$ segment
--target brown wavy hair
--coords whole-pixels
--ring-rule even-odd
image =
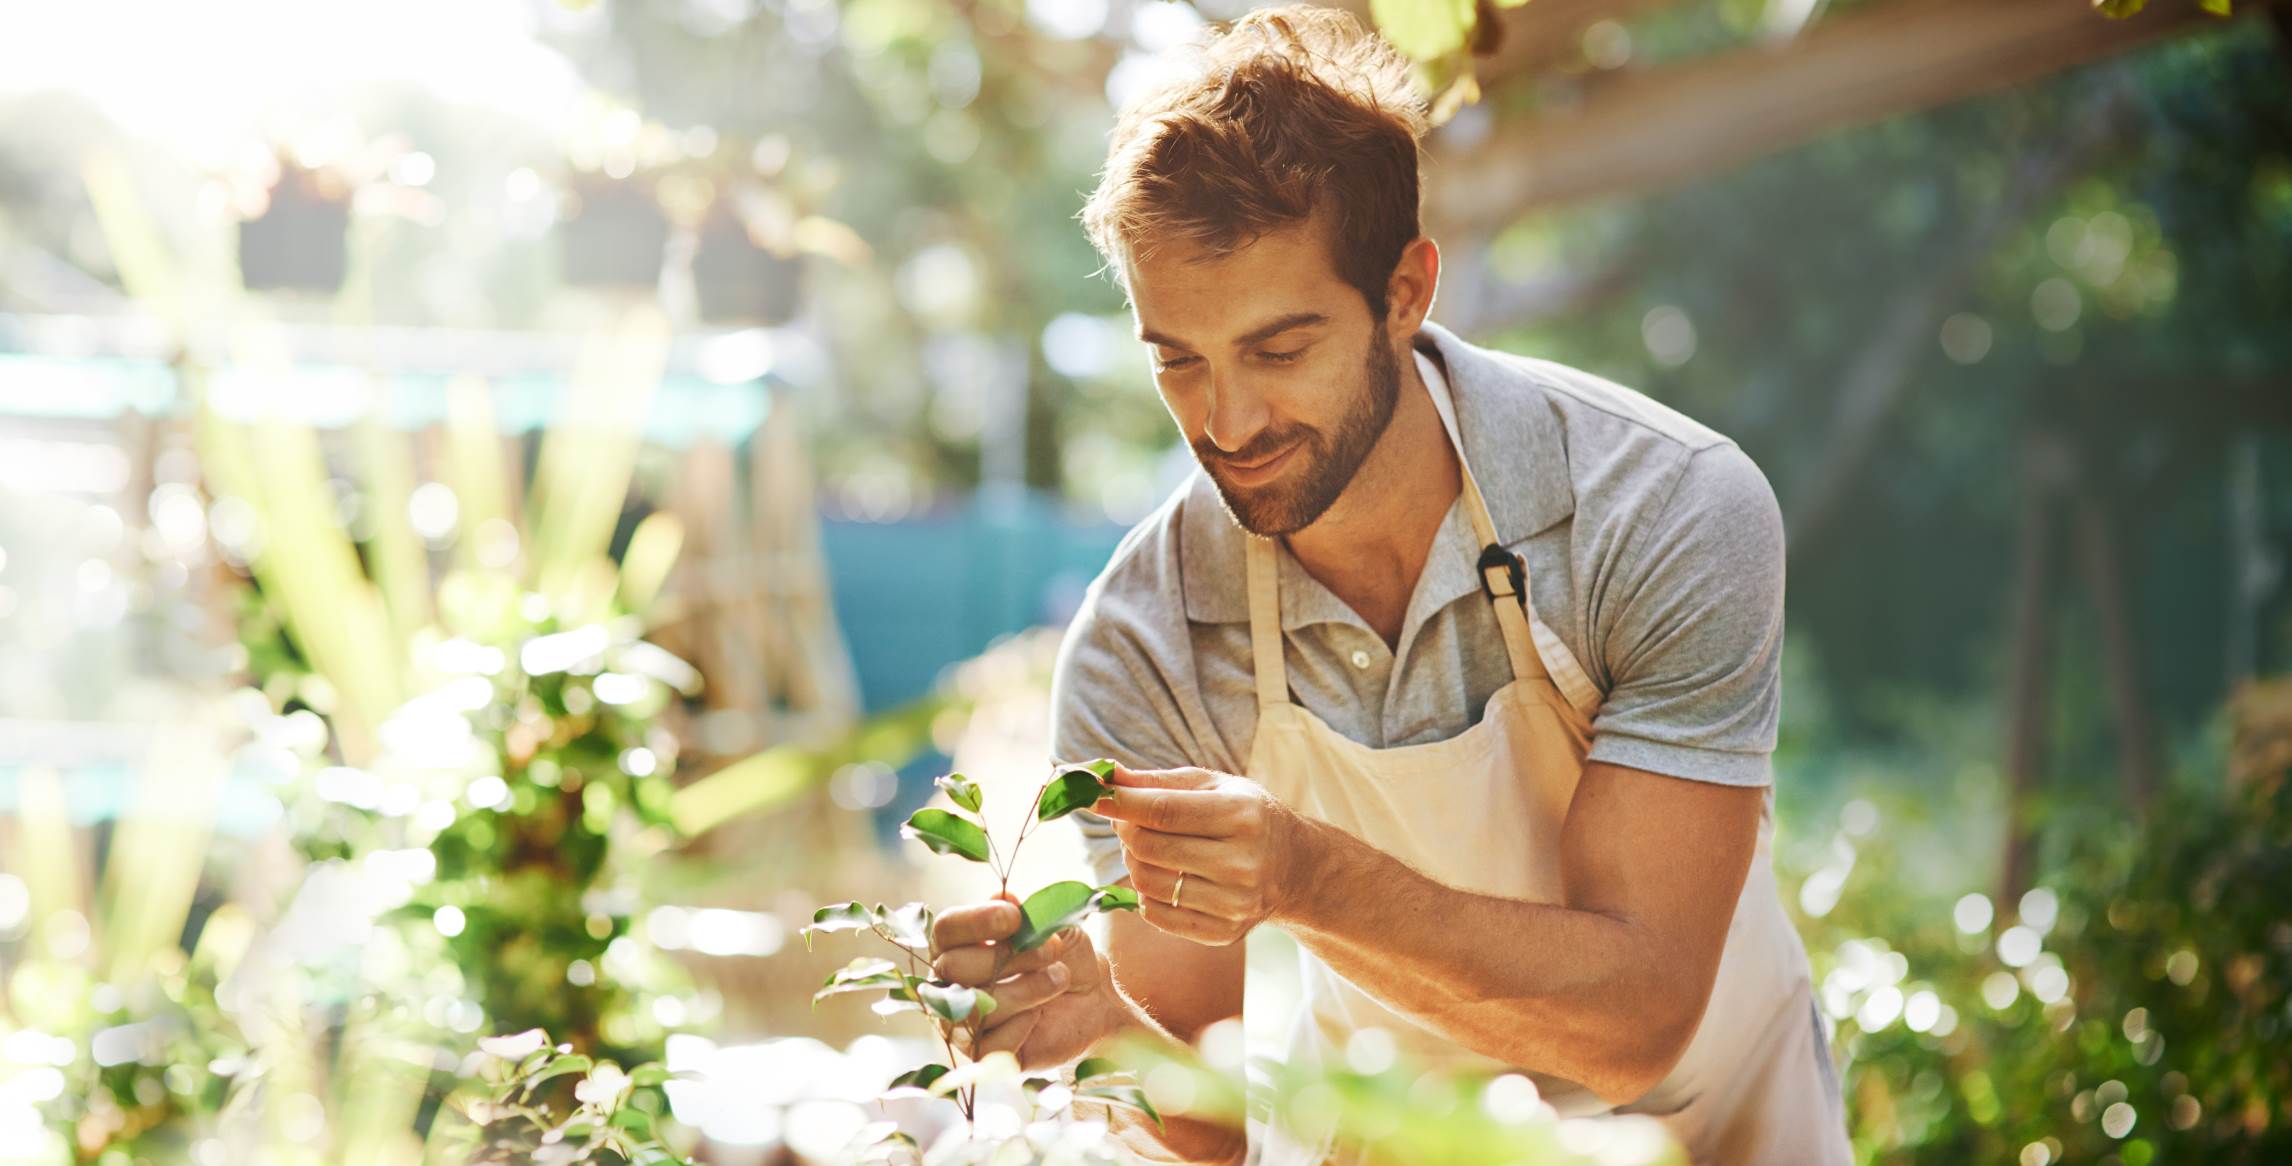
[[[1361,291],[1377,321],[1386,315],[1386,287],[1403,249],[1419,232],[1419,141],[1426,128],[1425,104],[1405,59],[1346,12],[1299,5],[1256,11],[1225,26],[1193,50],[1171,79],[1125,106],[1117,118],[1102,179],[1079,215],[1091,240],[1119,280],[1123,257],[1141,258],[1174,240],[1199,245],[1212,257],[1237,251],[1268,231],[1306,221],[1325,206],[1334,266],[1344,280]]]

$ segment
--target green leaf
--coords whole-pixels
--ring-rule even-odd
[[[689,1070],[671,1071],[658,1062],[649,1062],[630,1070],[628,1074],[633,1086],[640,1087],[658,1086],[670,1081],[697,1079],[699,1075]]]
[[[965,1087],[977,1085],[991,1088],[1018,1081],[1022,1074],[1015,1056],[1007,1051],[996,1051],[939,1077],[930,1088],[931,1094],[943,1096]]]
[[[1036,812],[1038,820],[1049,821],[1089,807],[1108,794],[1111,788],[1104,781],[1114,768],[1113,761],[1101,759],[1079,767],[1068,768],[1057,775],[1045,788],[1038,802]]]
[[[625,1130],[640,1138],[651,1138],[653,1131],[652,1116],[634,1107],[625,1107],[615,1112],[610,1122],[612,1126]]]
[[[922,842],[937,854],[955,854],[972,861],[984,863],[989,861],[989,846],[984,828],[976,821],[946,810],[927,808],[916,812],[903,827],[903,833]]]
[[[846,1152],[858,1154],[857,1164],[878,1164],[888,1162],[894,1154],[904,1150],[912,1153],[920,1151],[920,1145],[914,1137],[900,1130],[895,1121],[877,1121],[863,1128],[853,1139]]]
[[[833,972],[823,983],[829,985],[858,982],[887,976],[897,979],[897,967],[891,961],[879,958],[859,957]]]
[[[803,928],[802,933],[809,951],[813,933],[831,933],[874,926],[877,921],[876,913],[866,905],[858,902],[847,902],[820,907],[815,913],[813,923]]]
[[[574,1054],[562,1057],[550,1063],[532,1075],[527,1082],[529,1086],[561,1076],[576,1073],[585,1073],[593,1067],[592,1059],[583,1055]]]
[[[1141,1086],[1130,1084],[1102,1084],[1078,1088],[1076,1094],[1078,1098],[1089,1098],[1106,1101],[1140,1110],[1155,1122],[1158,1128],[1163,1127],[1163,1121]]]
[[[982,806],[982,794],[978,785],[960,773],[951,773],[938,778],[935,783],[958,806],[973,813],[980,813]]]
[[[1442,57],[1462,47],[1474,23],[1474,0],[1370,0],[1370,14],[1379,31],[1392,46],[1403,54],[1420,61]]]
[[[904,948],[921,953],[929,953],[929,935],[934,915],[930,908],[919,902],[912,902],[880,914],[876,921],[876,931],[886,939]]]
[[[1101,912],[1120,910],[1140,911],[1140,897],[1133,888],[1116,885],[1109,885],[1097,889],[1092,896],[1091,907]]]
[[[904,1088],[910,1088],[928,1091],[934,1083],[951,1071],[947,1065],[931,1063],[902,1074],[892,1080],[885,1088],[885,1093]]]
[[[844,993],[880,989],[898,991],[905,990],[908,977],[899,972],[894,964],[886,960],[861,958],[832,973],[813,997],[814,1002],[832,996]]]
[[[916,996],[928,1012],[952,1023],[959,1023],[974,1015],[985,1016],[993,1010],[994,1003],[990,995],[978,989],[934,980],[918,983],[914,989]]]
[[[871,1003],[870,1009],[879,1016],[888,1017],[909,1011],[923,1012],[923,1007],[910,995],[892,996]]]
[[[1076,1064],[1074,1073],[1075,1081],[1079,1084],[1094,1078],[1127,1071],[1108,1058],[1102,1057],[1087,1057]]]
[[[1093,913],[1093,900],[1100,892],[1083,882],[1070,880],[1052,884],[1037,891],[1022,904],[1023,921],[1009,941],[1014,952],[1023,953],[1041,946],[1061,929]]]

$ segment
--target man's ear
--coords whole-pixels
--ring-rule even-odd
[[[1412,336],[1429,315],[1437,294],[1440,260],[1437,244],[1427,235],[1418,235],[1405,246],[1389,280],[1387,289],[1388,323],[1396,336]]]

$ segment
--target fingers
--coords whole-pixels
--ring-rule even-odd
[[[1071,971],[1061,964],[1054,964],[1049,968],[1010,978],[992,986],[989,993],[995,999],[995,1010],[988,1015],[987,1026],[990,1030],[1026,1011],[1037,1008],[1064,993],[1070,984]]]
[[[1207,837],[1225,837],[1234,832],[1234,800],[1214,791],[1191,789],[1117,788],[1093,805],[1093,811],[1105,817],[1132,823],[1158,831]]]
[[[1196,767],[1187,767],[1165,770],[1132,770],[1117,765],[1109,776],[1112,785],[1128,787],[1184,789],[1202,789],[1212,784],[1220,777],[1217,773]]]
[[[968,1051],[973,1060],[981,1059],[994,1052],[1003,1051],[1017,1055],[1019,1049],[1033,1033],[1042,1020],[1041,1010],[1027,1010],[1014,1015],[1004,1022],[984,1031]]]
[[[1015,1051],[1040,1022],[1042,1007],[1065,993],[1070,985],[1071,974],[1064,965],[1054,965],[1047,969],[1008,979],[993,986],[994,1009],[984,1017],[975,1038],[968,1024],[958,1025],[942,1020],[937,1023],[940,1030],[975,1059],[997,1049]]]
[[[1135,861],[1131,865],[1133,886],[1144,901],[1168,905],[1175,893],[1183,909],[1222,919],[1246,918],[1241,897],[1235,890],[1199,874],[1187,874],[1182,890],[1178,885],[1178,871]]]
[[[941,979],[967,986],[980,986],[1011,975],[1035,971],[1053,965],[1062,958],[1070,939],[1068,933],[1061,933],[1036,949],[1014,956],[1008,956],[1008,949],[1000,945],[990,947],[974,944],[946,950],[932,962],[933,972]]]
[[[1226,881],[1237,881],[1235,846],[1219,840],[1164,832],[1123,822],[1115,827],[1127,859],[1134,864],[1141,861],[1173,871],[1185,871]]]
[[[1233,920],[1212,916],[1187,907],[1171,908],[1167,902],[1141,898],[1141,914],[1147,923],[1166,933],[1179,936],[1207,946],[1227,946],[1245,937],[1249,929]],[[1193,891],[1190,879],[1186,894],[1190,897]]]
[[[1006,938],[1018,929],[1022,917],[1018,907],[1007,900],[953,907],[935,918],[931,935],[931,948],[934,955],[957,948]]]

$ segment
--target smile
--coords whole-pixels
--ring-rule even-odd
[[[1286,463],[1287,459],[1301,443],[1295,443],[1267,459],[1248,465],[1227,462],[1227,474],[1237,483],[1247,485],[1256,484],[1267,480]]]

